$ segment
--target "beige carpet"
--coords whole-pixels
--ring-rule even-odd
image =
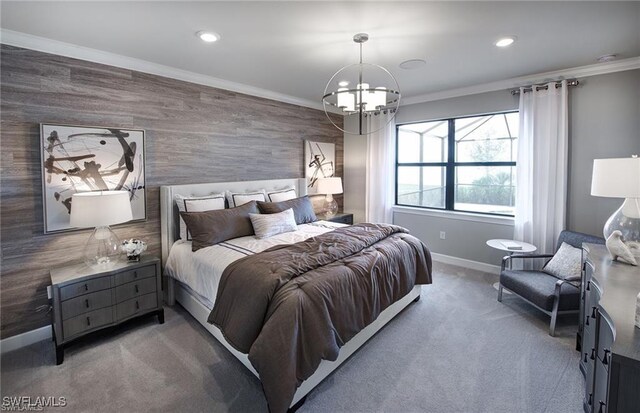
[[[512,295],[505,296],[503,304],[496,301],[496,276],[435,263],[434,285],[424,287],[421,301],[411,305],[311,393],[299,412],[456,412],[580,412],[583,380],[578,368],[578,352],[574,351],[576,320],[561,317],[555,339],[547,335],[548,318]],[[71,412],[112,411],[144,412],[173,411],[211,412],[240,411],[252,412],[268,410],[258,381],[180,306],[166,309],[166,323],[160,326],[154,316],[128,324],[112,333],[81,342],[66,351],[64,364],[56,367],[53,343],[46,341],[3,355],[1,362],[1,396],[65,396],[69,406],[50,410]]]

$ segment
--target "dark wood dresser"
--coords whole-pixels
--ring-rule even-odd
[[[164,313],[162,302],[160,261],[154,257],[143,257],[140,262],[119,262],[107,269],[98,269],[90,268],[83,264],[54,269],[50,271],[52,286],[52,319],[57,365],[64,361],[64,348],[73,341],[95,331],[118,324],[126,320],[148,313],[156,313],[160,323],[164,323]]]
[[[583,406],[586,413],[623,413],[640,412],[640,328],[635,327],[636,298],[640,290],[640,268],[611,260],[605,245],[583,244],[583,275],[580,320],[578,338],[578,347],[581,351],[580,368],[585,377],[585,388]]]

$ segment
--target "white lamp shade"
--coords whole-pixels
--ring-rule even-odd
[[[132,210],[128,191],[98,191],[96,192],[89,192],[75,193],[72,197],[70,225],[79,228],[107,226],[125,222],[132,220]]]
[[[320,194],[339,194],[343,193],[342,181],[340,177],[333,177],[329,178],[322,178],[318,179],[318,183],[317,192]]]
[[[622,158],[598,159],[594,159],[591,191],[591,195],[603,197],[624,198],[640,198],[640,158],[636,157]]]

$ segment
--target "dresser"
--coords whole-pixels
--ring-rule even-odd
[[[640,329],[634,326],[635,319],[636,297],[640,291],[640,268],[618,262],[612,261],[605,245],[583,244],[583,267],[580,318],[577,347],[581,350],[580,369],[585,378],[585,384],[583,404],[584,411],[588,413],[623,413],[640,412]]]
[[[52,288],[52,322],[56,354],[56,361],[58,365],[64,361],[64,348],[72,342],[93,332],[116,325],[132,318],[151,313],[157,314],[160,323],[164,323],[164,311],[162,305],[160,260],[153,257],[143,257],[140,262],[117,262],[107,269],[97,269],[88,267],[84,264],[52,269],[50,273]]]

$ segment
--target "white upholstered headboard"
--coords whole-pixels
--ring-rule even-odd
[[[189,196],[205,196],[210,194],[223,192],[228,190],[234,192],[245,192],[263,189],[268,191],[282,189],[289,187],[294,187],[299,197],[307,194],[306,180],[303,178],[292,178],[290,179],[229,182],[161,186],[160,191],[161,223],[162,262],[163,268],[169,255],[169,251],[174,242],[179,238],[179,219],[178,210],[174,200],[176,195]]]

